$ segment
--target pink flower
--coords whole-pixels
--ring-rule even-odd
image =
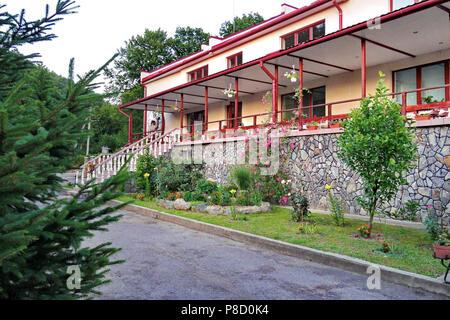
[[[294,149],[295,147],[295,145],[293,144],[291,144],[291,148]]]
[[[430,209],[431,209],[431,205],[428,205],[427,208]]]
[[[278,178],[276,179],[278,183],[279,182],[281,181],[281,178]]]

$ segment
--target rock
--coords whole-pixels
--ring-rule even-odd
[[[260,207],[258,206],[238,206],[240,207],[236,207],[236,209],[237,213],[242,214],[252,214],[259,213],[260,211]]]
[[[157,204],[160,206],[170,210],[173,209],[174,209],[174,202],[172,201],[160,199],[157,199]]]
[[[206,211],[209,215],[220,216],[218,215],[223,215],[224,211],[223,207],[219,206],[207,206]]]
[[[261,210],[261,212],[265,213],[269,213],[271,211],[271,207],[270,203],[266,202],[263,202],[260,208]]]
[[[208,211],[206,210],[208,206],[206,205],[208,204],[202,203],[192,207],[191,210],[195,212],[204,213]]]
[[[356,185],[354,180],[350,180],[350,181],[347,186],[347,193],[351,193],[356,191]]]
[[[308,154],[303,150],[301,150],[301,158],[302,160],[306,160],[308,158]]]
[[[418,193],[424,196],[429,197],[431,196],[431,190],[427,188],[425,188],[419,187],[418,189]]]
[[[174,203],[174,208],[178,210],[186,210],[184,211],[190,210],[191,206],[191,204],[183,199],[177,199]]]

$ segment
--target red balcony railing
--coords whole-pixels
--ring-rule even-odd
[[[334,110],[345,104],[350,105],[350,109],[357,106],[351,106],[351,104],[361,103],[362,98],[355,99],[351,99],[309,106],[304,106],[301,111],[297,108],[286,110],[278,110],[277,115],[278,123],[288,126],[298,126],[298,130],[303,130],[306,124],[315,122],[322,123],[326,122],[329,128],[334,120],[341,120],[347,118],[348,113],[338,113]],[[401,97],[401,107],[400,111],[404,116],[408,113],[414,113],[416,116],[418,111],[429,110],[437,110],[450,107],[450,83],[446,85],[386,94],[385,96],[390,96],[394,99],[397,95]],[[227,124],[234,123],[235,118],[212,121],[202,124],[201,130],[196,130],[202,132],[202,137],[210,138],[229,137],[235,136],[238,129],[246,130],[261,127],[266,123],[271,122],[272,112],[263,113],[238,117],[238,127],[227,128]],[[420,92],[438,89],[444,89],[445,93],[445,97],[444,101],[438,102],[431,102],[422,100],[420,104],[412,105],[407,105],[408,96]],[[183,136],[185,139],[196,135],[195,124],[182,127]],[[205,131],[204,128],[210,128],[218,124],[218,130]],[[314,116],[321,113],[325,113],[325,116]],[[243,121],[247,119],[253,119],[251,121]],[[248,125],[242,125],[246,122]]]

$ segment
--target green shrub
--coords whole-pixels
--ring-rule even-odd
[[[407,201],[404,207],[397,210],[393,212],[385,212],[386,216],[396,220],[413,221],[418,221],[418,215],[417,217],[420,208],[420,204],[418,202],[409,200],[410,201]]]
[[[251,169],[245,166],[235,166],[231,171],[230,175],[231,181],[237,185],[240,190],[250,190],[252,187],[254,179],[253,178]]]
[[[240,206],[260,206],[262,202],[260,193],[257,191],[252,191],[252,192],[244,190],[242,190],[237,194],[236,199],[236,204]]]
[[[331,186],[327,185],[326,188],[328,190],[329,196],[330,206],[331,216],[337,226],[345,226],[344,214],[345,214],[341,199],[333,195],[332,191],[331,190]]]
[[[146,154],[142,155],[139,155],[136,165],[136,170],[134,174],[136,181],[136,185],[139,190],[143,192],[145,191],[147,196],[155,196],[157,192],[157,177],[159,168],[162,160],[155,158],[153,155]],[[145,177],[146,173],[150,176]]]
[[[185,192],[184,192],[182,197],[185,201],[190,202],[198,202],[198,201],[202,202],[206,201],[206,199],[203,194],[198,194],[197,192],[187,191]]]
[[[157,176],[158,190],[160,194],[166,194],[172,192],[184,192],[189,191],[194,192],[197,184],[198,180],[203,179],[203,165],[189,164],[190,165],[175,164],[170,161],[165,161],[161,167],[158,171]]]
[[[216,183],[209,180],[203,179],[201,179],[197,181],[196,187],[195,189],[198,194],[205,195],[210,195],[217,192],[218,191],[218,187]]]

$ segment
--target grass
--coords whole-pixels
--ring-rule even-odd
[[[299,224],[291,221],[289,212],[287,208],[274,207],[270,213],[264,214],[251,214],[244,216],[248,219],[233,220],[228,216],[214,216],[188,211],[170,210],[157,206],[155,201],[141,201],[134,199],[133,203],[137,205],[154,209],[164,212],[208,223],[246,232],[286,242],[325,251],[342,254],[375,263],[396,268],[407,271],[437,278],[445,272],[439,260],[433,258],[432,243],[427,233],[423,230],[374,223],[373,233],[387,233],[389,241],[393,242],[394,250],[398,250],[402,254],[386,255],[373,251],[382,247],[380,242],[350,237],[357,233],[357,228],[366,222],[353,219],[345,219],[346,223],[345,227],[339,227],[334,224],[332,219],[329,215],[313,213],[312,217],[316,225],[317,234],[299,234],[298,229]],[[124,201],[133,200],[131,196],[123,196],[117,200]]]

